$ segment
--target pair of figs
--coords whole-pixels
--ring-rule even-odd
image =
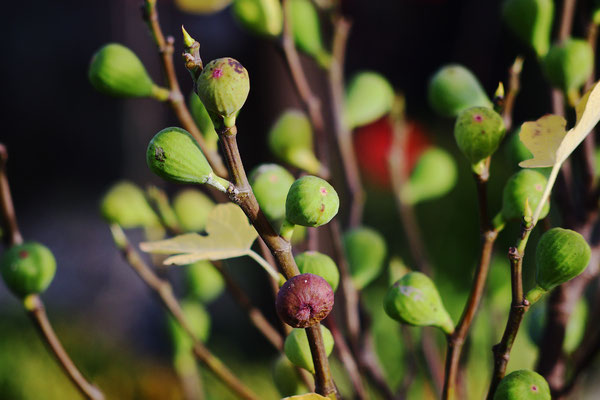
[[[56,261],[51,251],[45,246],[36,242],[27,242],[10,247],[4,252],[0,260],[0,273],[7,287],[18,297],[23,298],[27,296],[44,292],[51,283],[55,275],[56,269]]]

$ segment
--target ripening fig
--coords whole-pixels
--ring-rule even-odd
[[[54,277],[56,269],[56,261],[51,251],[45,246],[36,242],[26,242],[11,247],[4,252],[0,260],[0,272],[7,287],[17,296],[23,298],[29,295],[41,293],[45,291],[52,281]]]
[[[269,220],[274,221],[282,220],[285,216],[285,208],[286,198],[290,188],[294,181],[294,177],[284,168],[275,164],[262,164],[254,169],[249,176],[249,181],[253,191],[261,209]]]
[[[454,134],[458,147],[471,163],[474,166],[493,154],[497,149],[503,139],[505,132],[505,127],[502,117],[492,109],[484,107],[473,107],[463,111],[459,114],[454,127]]]
[[[315,7],[311,0],[290,0],[289,5],[291,13],[291,22],[293,35],[296,46],[301,50],[314,58],[322,67],[326,67],[330,64],[331,56],[324,47],[321,32],[319,16]]]
[[[175,4],[181,11],[192,14],[204,15],[211,14],[215,13],[223,9],[229,5],[233,0],[175,0]]]
[[[207,149],[215,151],[218,149],[218,135],[215,130],[211,117],[196,93],[191,91],[188,101],[189,108],[193,118],[201,132],[206,144]]]
[[[127,181],[122,181],[112,186],[101,201],[100,207],[103,218],[109,222],[118,224],[124,228],[130,228],[156,226],[160,223],[158,217],[148,202],[144,193],[139,187],[132,183]]]
[[[88,73],[88,78],[95,89],[105,94],[118,97],[154,97],[161,100],[166,100],[169,94],[169,90],[156,86],[153,82],[139,58],[128,48],[120,44],[115,43],[111,43],[104,46],[96,52],[92,58]]]
[[[411,204],[415,204],[440,197],[449,192],[455,185],[458,173],[454,159],[448,152],[439,147],[431,147],[424,152],[419,158],[408,180],[403,187],[401,194],[404,202]]]
[[[545,176],[538,172],[530,169],[524,169],[511,176],[504,187],[503,194],[503,201],[501,213],[504,220],[507,221],[515,219],[522,220],[526,214],[526,202],[531,210],[535,210],[542,196],[547,180]],[[549,202],[543,206],[539,219],[543,218],[548,214],[550,207]]]
[[[481,85],[473,73],[462,65],[452,64],[440,68],[432,77],[429,83],[428,92],[429,103],[436,112],[443,116],[450,117],[455,117],[462,111],[468,108],[479,106],[492,108],[492,104],[486,94]]]
[[[505,22],[513,33],[522,41],[527,45],[534,49],[538,56],[544,56],[548,51],[550,45],[550,41],[554,12],[554,4],[553,0],[508,0],[503,3],[502,15]]]
[[[307,116],[301,111],[293,109],[289,109],[282,113],[269,132],[268,139],[268,144],[271,151],[276,157],[285,163],[304,170],[313,174],[317,174],[321,168],[321,163],[316,157],[313,150],[313,133],[311,124]]]
[[[203,303],[209,303],[216,299],[224,292],[225,286],[224,280],[220,272],[215,268],[209,260],[201,260],[185,267],[185,280],[187,296],[198,300]]]
[[[213,60],[206,65],[197,79],[195,89],[200,99],[208,111],[223,119],[224,125],[229,128],[235,125],[236,114],[243,106],[248,96],[250,87],[248,72],[238,61],[232,58],[226,57]]]
[[[318,177],[307,175],[295,181],[290,188],[286,200],[286,220],[293,224],[311,227],[317,227],[326,224],[337,214],[339,206],[339,198],[334,188],[326,181]]]
[[[379,276],[383,268],[387,252],[387,248],[385,240],[381,234],[373,229],[366,227],[357,227],[345,233],[343,237],[343,242],[350,272],[355,287],[360,290],[366,286]]]
[[[287,280],[278,292],[276,300],[276,307],[277,313],[282,321],[291,326],[297,328],[304,328],[312,326],[316,324],[329,315],[333,307],[334,301],[334,293],[332,288],[326,280],[320,276],[310,273],[305,273],[295,276]]]
[[[315,372],[312,355],[305,330],[298,328],[294,328],[286,338],[284,344],[284,351],[287,357],[293,364],[306,370],[314,374]],[[334,340],[332,334],[325,326],[321,325],[321,331],[325,349],[327,356],[331,355],[334,345]]]
[[[505,376],[499,384],[494,395],[494,400],[551,400],[551,394],[547,381],[540,375],[532,370],[516,370]]]
[[[210,327],[211,323],[210,316],[202,304],[189,299],[185,299],[180,302],[183,313],[192,331],[201,342],[205,342],[208,338],[210,333]],[[167,324],[169,335],[173,344],[175,355],[180,354],[189,355],[193,347],[193,342],[189,335],[170,314],[167,320]]]
[[[431,279],[424,274],[419,272],[410,272],[404,276],[390,287],[384,299],[384,309],[389,316],[397,321],[411,325],[420,326],[435,326],[440,328],[448,335],[452,334],[454,330],[454,325],[452,320],[445,308],[435,285]]]
[[[364,71],[358,73],[352,77],[347,86],[345,97],[345,103],[344,116],[346,125],[350,129],[368,124],[389,113],[392,107],[395,95],[393,88],[386,78],[376,72],[368,71]]]
[[[594,61],[594,52],[587,40],[570,38],[559,44],[554,44],[544,58],[543,63],[544,71],[550,82],[553,86],[561,89],[566,93],[579,89],[587,80],[593,71]]]
[[[568,229],[558,228],[552,228],[544,233],[537,244],[536,253],[536,287],[527,294],[527,299],[532,303],[538,300],[542,295],[560,285],[572,279],[577,276],[585,270],[590,260],[591,254],[591,250],[588,244],[581,234]]]
[[[194,138],[188,132],[183,129],[175,127],[170,127],[162,130],[156,134],[150,142],[147,149],[146,160],[149,167],[154,173],[165,179],[181,183],[188,183],[209,184],[214,186],[224,192],[230,183],[216,176]]]
[[[237,19],[245,28],[254,33],[260,35],[277,37],[282,32],[283,24],[283,14],[281,4],[279,0],[234,0],[232,9],[234,14]]]
[[[200,191],[195,189],[186,189],[177,193],[173,200],[173,209],[182,230],[186,232],[197,232],[205,230],[206,219],[216,204],[206,195]]]
[[[335,293],[339,283],[339,271],[334,261],[328,255],[315,251],[307,251],[302,253],[297,254],[294,258],[299,269],[302,274],[309,273],[317,275],[325,279],[329,284]]]
[[[282,354],[276,359],[272,369],[273,380],[276,387],[281,396],[291,396],[307,391],[299,376],[295,366],[290,362],[286,355]]]

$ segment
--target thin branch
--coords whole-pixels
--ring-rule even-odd
[[[8,159],[8,153],[4,144],[0,143],[0,210],[5,233],[3,236],[4,243],[8,246],[18,245],[22,243],[23,239],[18,227],[17,221],[7,174],[6,167]]]
[[[558,41],[562,42],[568,38],[571,35],[573,20],[575,12],[576,0],[564,0],[562,10],[560,14],[561,16],[560,26],[558,34]]]
[[[509,70],[509,79],[508,77],[509,85],[508,92],[504,100],[504,106],[502,114],[506,130],[510,131],[512,127],[512,118],[515,101],[520,88],[520,75],[522,71],[524,59],[522,56],[518,56],[512,65]]]

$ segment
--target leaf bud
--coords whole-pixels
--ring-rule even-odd
[[[334,188],[326,181],[320,178],[308,175],[298,179],[292,184],[286,198],[286,218],[290,223],[310,227],[317,227],[326,224],[337,214],[339,207],[339,198]]]
[[[356,289],[361,290],[377,278],[382,271],[387,252],[387,248],[385,240],[381,234],[373,229],[364,226],[355,228],[347,232],[343,236],[343,242],[351,277]]]
[[[282,321],[291,326],[297,328],[304,328],[312,326],[316,324],[329,315],[333,307],[334,301],[334,293],[332,288],[326,280],[320,276],[310,273],[304,273],[295,276],[287,280],[283,286],[279,289],[276,300],[276,307],[277,313]]]
[[[542,376],[535,372],[523,369],[515,371],[507,375],[501,380],[494,395],[494,400],[550,400],[551,396],[548,384]]]
[[[29,295],[41,293],[45,291],[52,281],[54,277],[56,269],[56,261],[51,251],[45,246],[36,242],[26,242],[11,247],[3,253],[0,263],[0,272],[7,287],[17,296],[23,298]]]
[[[339,271],[334,261],[328,255],[315,251],[307,251],[302,253],[297,254],[294,258],[299,269],[302,274],[309,273],[317,275],[325,279],[335,293],[339,283]]]
[[[285,208],[286,198],[290,188],[294,181],[294,177],[284,168],[275,164],[262,164],[254,169],[250,174],[249,179],[250,184],[261,209],[270,221],[277,221],[282,220],[285,216]]]
[[[284,351],[289,360],[295,365],[308,371],[314,374],[315,372],[313,360],[309,344],[305,329],[294,328],[286,338],[284,344]],[[321,325],[321,330],[326,354],[329,356],[333,350],[334,344],[334,340],[332,334],[325,326]]]

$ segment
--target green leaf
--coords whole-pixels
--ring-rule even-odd
[[[230,203],[216,205],[207,218],[206,227],[206,235],[201,235],[194,233],[185,234],[170,239],[152,242],[142,242],[139,247],[145,252],[174,255],[165,260],[164,264],[186,265],[201,260],[216,260],[232,258],[248,255],[251,246],[258,235],[255,229],[251,226],[242,210],[236,205]]]

